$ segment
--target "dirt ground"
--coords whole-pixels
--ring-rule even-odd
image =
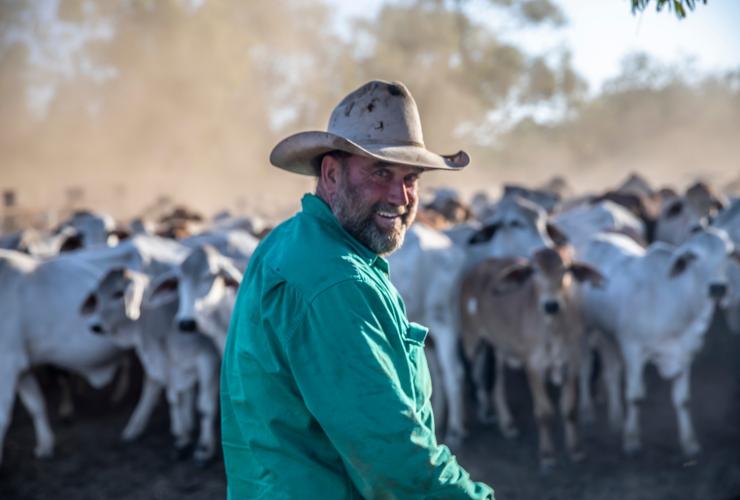
[[[507,441],[492,427],[477,427],[463,449],[458,451],[458,458],[474,477],[494,485],[497,499],[582,499],[595,500],[618,499],[670,500],[683,499],[722,500],[740,498],[740,337],[729,334],[721,319],[715,318],[702,352],[695,361],[692,377],[692,412],[703,452],[697,461],[687,462],[680,458],[675,418],[670,402],[669,384],[659,379],[654,369],[648,369],[646,376],[649,399],[643,406],[644,451],[640,456],[628,459],[621,455],[618,436],[607,431],[603,403],[598,408],[600,418],[595,425],[582,431],[589,459],[581,464],[570,464],[561,450],[560,463],[551,473],[542,474],[537,466],[535,428],[524,377],[516,372],[511,372],[509,389],[512,409],[524,436],[515,441]],[[77,500],[135,499],[139,500],[202,499],[225,498],[224,468],[220,460],[204,469],[172,455],[165,403],[160,404],[146,433],[138,442],[126,445],[120,443],[118,437],[133,406],[133,396],[118,406],[111,406],[105,394],[95,393],[78,402],[78,413],[73,422],[65,424],[51,412],[57,443],[54,459],[39,461],[32,456],[34,441],[32,423],[23,409],[17,403],[6,441],[3,466],[0,470],[0,500],[39,500],[54,499]],[[562,435],[557,443],[562,451]]]

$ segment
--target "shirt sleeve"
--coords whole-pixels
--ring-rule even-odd
[[[357,489],[367,498],[460,498],[493,499],[493,491],[485,484],[473,482],[446,446],[437,444],[433,429],[426,424],[410,395],[403,389],[402,380],[414,376],[397,332],[385,332],[396,324],[380,293],[370,284],[360,281],[345,281],[322,292],[310,303],[304,324],[289,339],[287,357],[297,385],[309,409],[340,454]]]

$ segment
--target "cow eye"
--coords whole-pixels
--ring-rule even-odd
[[[510,222],[510,227],[515,228],[521,228],[523,227],[523,223],[521,221],[517,220],[514,220]]]
[[[124,297],[124,291],[120,290],[114,292],[113,297],[115,299],[120,299]]]

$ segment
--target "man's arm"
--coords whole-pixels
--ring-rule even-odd
[[[408,377],[408,364],[395,332],[384,331],[395,324],[379,292],[370,284],[359,281],[346,281],[333,286],[316,297],[310,306],[304,323],[287,342],[286,351],[298,387],[308,407],[340,454],[358,490],[367,498],[493,498],[493,491],[482,483],[474,483],[446,446],[437,444],[433,430],[424,423],[412,399],[403,389],[400,377]]]

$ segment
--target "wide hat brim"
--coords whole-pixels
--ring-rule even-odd
[[[289,136],[275,146],[270,155],[270,162],[275,166],[288,171],[309,176],[316,176],[319,170],[322,156],[330,151],[341,151],[378,160],[386,163],[438,170],[461,170],[470,163],[470,157],[466,152],[460,151],[451,155],[436,154],[419,145],[379,144],[360,144],[344,137],[324,131],[306,131]]]

